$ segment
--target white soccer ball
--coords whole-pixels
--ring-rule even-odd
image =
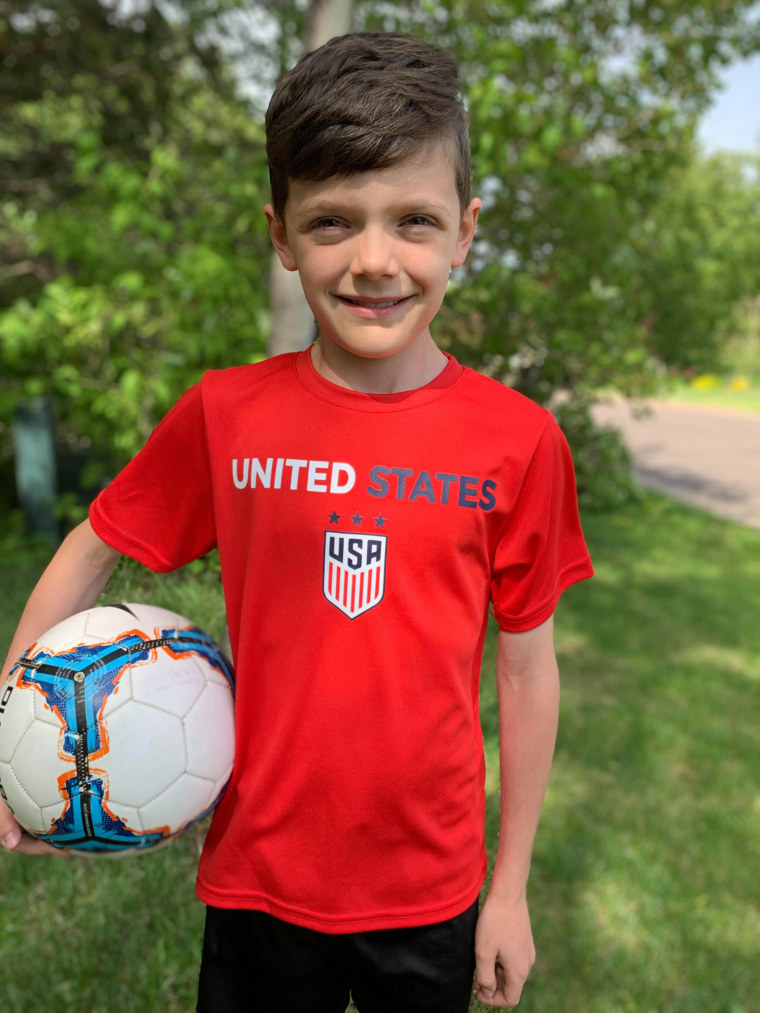
[[[208,636],[189,620],[173,612],[150,605],[130,604],[92,608],[57,624],[23,654],[0,689],[0,793],[24,829],[52,845],[94,852],[115,852],[153,847],[186,831],[208,813],[221,797],[231,774],[234,752],[234,700],[232,667]]]

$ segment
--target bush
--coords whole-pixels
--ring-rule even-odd
[[[639,499],[641,492],[634,478],[632,456],[623,442],[619,431],[610,427],[598,427],[591,417],[590,403],[584,400],[571,399],[560,404],[554,410],[554,414],[569,443],[574,459],[579,502],[582,508],[597,510],[609,510]]]

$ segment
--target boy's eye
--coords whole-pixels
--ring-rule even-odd
[[[426,215],[420,214],[416,214],[408,217],[404,222],[404,224],[416,227],[435,226],[436,224],[435,220]]]
[[[328,229],[332,229],[339,228],[342,224],[339,219],[332,217],[322,217],[312,222],[309,226],[311,230]]]

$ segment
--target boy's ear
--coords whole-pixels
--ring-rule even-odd
[[[473,198],[463,214],[459,227],[458,235],[454,253],[451,264],[452,269],[461,266],[464,262],[475,234],[479,211],[483,202],[478,198]]]
[[[271,204],[266,204],[263,209],[267,220],[270,236],[274,247],[284,268],[289,271],[296,271],[297,267],[289,243],[285,226],[275,212]]]

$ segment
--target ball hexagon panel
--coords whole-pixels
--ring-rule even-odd
[[[20,687],[19,690],[31,698],[34,721],[52,724],[61,731],[63,730],[63,723],[59,714],[47,703],[43,694],[30,687]]]
[[[62,817],[65,811],[64,805],[60,803],[56,806],[40,807],[39,809],[41,828],[38,832],[43,834],[49,832],[53,827],[54,822]]]
[[[34,646],[34,655],[44,652],[48,654],[53,654],[73,651],[80,646],[96,645],[100,643],[100,639],[82,632],[81,628],[75,627],[71,620],[64,620],[41,638]]]
[[[230,771],[234,754],[234,710],[230,685],[226,684],[208,683],[195,706],[184,718],[187,746],[187,767],[188,773],[217,780]]]
[[[64,760],[59,757],[60,728],[47,723],[35,722],[29,727],[19,743],[11,761],[11,765],[24,791],[30,795],[39,807],[63,805],[58,784],[58,778],[75,767],[72,758]]]
[[[108,642],[125,634],[125,632],[134,628],[145,634],[147,639],[153,639],[153,624],[140,623],[140,621],[124,609],[114,606],[104,606],[89,611],[84,618],[83,629],[88,637],[94,638],[94,642]],[[146,630],[142,630],[142,626],[146,626]]]
[[[35,801],[31,798],[20,783],[12,767],[4,762],[0,762],[0,780],[8,802],[17,821],[28,830],[35,833],[41,833],[49,827],[49,822],[43,818],[40,808]],[[59,797],[55,815],[60,815],[63,809],[62,801]]]
[[[112,691],[108,696],[104,704],[102,711],[102,719],[107,724],[113,714],[120,708],[132,700],[131,671],[127,667],[121,674]]]
[[[127,603],[126,607],[137,618],[137,625],[152,637],[160,629],[182,629],[191,628],[194,624],[188,619],[171,610],[156,606],[148,606],[137,603]]]
[[[219,800],[221,797],[230,779],[233,765],[231,760],[228,767],[221,777],[217,781],[214,787],[213,795],[214,799]]]
[[[230,694],[231,698],[234,698],[228,678],[220,671],[211,668],[207,668],[205,673],[207,682],[216,684],[224,687]]]
[[[106,804],[106,808],[113,818],[120,820],[125,824],[128,829],[136,833],[141,833],[146,829],[141,820],[138,808],[121,803],[115,805],[109,800]]]
[[[163,709],[180,718],[187,713],[204,690],[206,683],[205,673],[191,655],[176,661],[160,650],[155,663],[143,666],[134,666],[131,673],[132,691],[133,699]]]
[[[145,829],[149,830],[166,825],[173,831],[178,830],[202,813],[214,802],[215,796],[213,782],[202,778],[197,778],[185,773],[173,784],[152,801],[140,807],[140,816]]]
[[[103,758],[93,762],[92,766],[105,768],[109,783],[109,798],[113,804],[121,803],[138,807],[160,794],[184,772],[186,763],[183,726],[181,720],[149,705],[132,701],[129,707],[117,710],[108,720],[106,731],[110,746],[109,751]]]
[[[104,606],[99,609],[90,610],[83,618],[82,628],[85,633],[101,642],[108,642],[114,635],[118,636],[133,620],[120,608],[112,606]]]
[[[6,691],[2,697],[6,701],[3,713],[0,717],[0,761],[10,762],[18,744],[27,730],[33,723],[35,719],[35,694],[32,690],[8,684],[12,692]]]

